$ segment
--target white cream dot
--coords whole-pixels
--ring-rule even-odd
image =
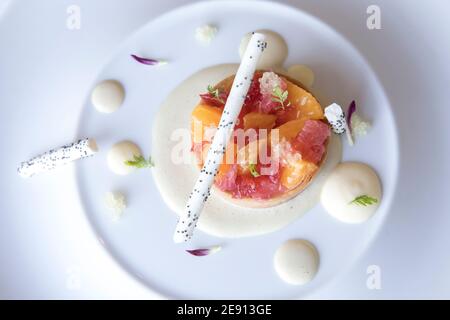
[[[317,273],[319,265],[319,255],[315,247],[308,240],[293,239],[295,240],[289,240],[283,243],[277,250],[274,257],[274,266],[277,273],[281,279],[287,283],[294,285],[303,285],[311,281]]]
[[[128,141],[122,141],[113,145],[109,151],[107,155],[107,162],[110,169],[115,173],[119,175],[126,175],[136,170],[136,167],[126,165],[125,162],[128,160],[133,160],[135,156],[140,156],[141,152],[140,148],[132,142]]]
[[[106,113],[111,113],[117,110],[122,104],[124,100],[125,95],[125,91],[121,83],[115,80],[105,80],[97,85],[93,90],[91,96],[91,101],[93,105],[99,112]]]

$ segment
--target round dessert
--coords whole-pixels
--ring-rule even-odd
[[[239,205],[247,207],[270,207],[292,198],[305,189],[316,174],[325,159],[330,132],[329,124],[324,121],[324,114],[321,106],[314,96],[301,85],[293,80],[270,71],[256,71],[252,83],[237,121],[214,184],[215,190],[224,197]],[[215,131],[218,126],[234,76],[230,76],[221,81],[217,85],[208,87],[208,92],[201,95],[201,100],[191,113],[191,128],[192,148],[199,166],[203,165]]]
[[[187,198],[199,174],[198,166],[193,163],[192,140],[191,135],[192,109],[199,101],[198,93],[205,92],[209,84],[219,83],[235,74],[238,68],[238,64],[221,64],[202,69],[181,82],[167,97],[163,102],[156,116],[152,126],[152,147],[151,152],[155,167],[151,170],[157,188],[168,207],[179,215],[183,214]],[[206,203],[198,222],[198,229],[204,232],[218,237],[235,238],[255,236],[265,234],[279,230],[302,216],[316,205],[320,199],[320,193],[324,182],[342,158],[342,147],[340,137],[332,133],[327,144],[326,156],[322,161],[319,171],[306,189],[295,197],[278,205],[265,208],[252,207],[237,205],[227,199],[232,198],[217,188],[211,189],[211,195]],[[247,199],[237,199],[242,203]],[[205,110],[214,110],[209,107]],[[208,131],[209,136],[213,133]]]

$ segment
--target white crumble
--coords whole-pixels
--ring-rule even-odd
[[[264,72],[262,76],[259,80],[260,86],[260,90],[263,95],[268,94],[272,95],[274,88],[279,87],[281,87],[282,80],[281,79],[276,73],[272,72]]]
[[[117,222],[121,218],[126,207],[127,206],[126,201],[125,195],[119,192],[107,192],[105,195],[105,203],[107,207],[111,211],[112,215],[111,217],[114,222]]]
[[[217,27],[213,25],[207,24],[208,25],[204,25],[197,28],[195,34],[195,38],[201,43],[205,44],[209,44],[215,37],[218,31]]]
[[[353,135],[356,137],[360,137],[365,136],[368,132],[370,130],[371,126],[370,122],[365,121],[359,116],[356,113],[352,115],[351,124]]]

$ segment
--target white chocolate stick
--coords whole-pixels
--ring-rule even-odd
[[[232,133],[236,121],[246,97],[252,81],[256,68],[257,63],[261,55],[267,46],[264,34],[254,33],[251,38],[244,55],[234,80],[219,123],[218,129],[208,152],[206,160],[187,202],[184,211],[180,217],[174,235],[174,242],[178,243],[190,240],[192,236],[202,209],[210,194],[210,189],[213,184],[216,175]]]
[[[33,158],[27,161],[21,163],[17,170],[20,176],[27,178],[30,177],[37,173],[48,171],[76,160],[90,156],[96,153],[98,150],[95,140],[87,138],[49,151]]]
[[[343,109],[338,104],[334,103],[329,106],[325,108],[325,116],[330,124],[334,133],[339,134],[346,133],[347,138],[350,145],[353,146],[354,142],[349,128],[347,123]]]

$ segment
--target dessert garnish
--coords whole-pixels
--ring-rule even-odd
[[[221,107],[225,105],[226,100],[228,96],[227,93],[218,88],[213,87],[215,86],[208,85],[207,90],[208,92],[199,96],[203,99],[202,100],[215,106]]]
[[[192,255],[197,256],[207,256],[216,253],[221,250],[221,246],[213,246],[209,248],[196,249],[188,250],[185,251]]]
[[[378,203],[378,199],[372,197],[367,195],[362,195],[355,198],[355,199],[350,202],[350,204],[360,205],[363,206],[367,206],[372,205]]]
[[[355,113],[352,117],[351,127],[352,129],[352,133],[354,137],[361,137],[366,135],[371,127],[371,124],[368,122],[363,120],[359,115]]]
[[[165,60],[160,60],[148,58],[144,58],[136,55],[135,54],[131,54],[131,57],[138,62],[145,65],[160,66],[168,64],[169,63]]]
[[[133,158],[133,160],[126,160],[124,163],[128,166],[130,166],[138,168],[149,168],[154,167],[154,164],[151,157],[150,157],[147,159],[146,159],[141,155],[134,155]]]
[[[261,174],[257,171],[257,167],[256,164],[251,163],[248,167],[250,172],[253,177],[259,177],[260,175]]]
[[[288,97],[288,92],[289,91],[285,90],[284,91],[278,86],[274,88],[272,94],[272,101],[279,103],[279,104],[276,108],[275,106],[275,110],[283,109],[284,111],[285,107],[285,103]],[[290,102],[288,102],[286,106],[290,106]]]
[[[354,99],[350,104],[347,112],[346,119],[350,133],[352,134],[352,119],[354,114],[356,110],[356,103]]]
[[[325,108],[325,116],[332,127],[334,133],[341,134],[345,132],[349,143],[351,146],[354,144],[352,136],[346,120],[345,114],[341,107],[338,104],[334,103],[329,106]]]
[[[201,211],[210,194],[210,189],[216,176],[235,124],[240,113],[250,87],[256,69],[256,65],[260,57],[267,46],[265,42],[265,35],[254,33],[250,41],[236,75],[233,82],[230,93],[224,107],[224,111],[221,115],[217,131],[210,146],[205,162],[199,176],[189,197],[183,213],[181,215],[176,227],[173,240],[177,243],[191,239]]]
[[[371,126],[369,122],[363,120],[356,112],[356,105],[355,101],[352,101],[349,107],[347,117],[347,121],[351,133],[354,138],[366,135]]]
[[[22,177],[30,177],[38,173],[50,170],[69,163],[73,161],[94,155],[98,150],[97,145],[94,139],[86,138],[70,144],[48,151],[29,160],[21,163],[17,170]]]
[[[127,205],[126,203],[126,199],[124,194],[120,192],[107,192],[105,195],[105,203],[108,209],[110,209],[112,213],[112,219],[115,223],[116,222],[121,218],[125,209]]]
[[[200,43],[205,44],[209,44],[215,37],[218,31],[218,28],[213,25],[207,24],[197,28],[195,33],[195,37]]]

